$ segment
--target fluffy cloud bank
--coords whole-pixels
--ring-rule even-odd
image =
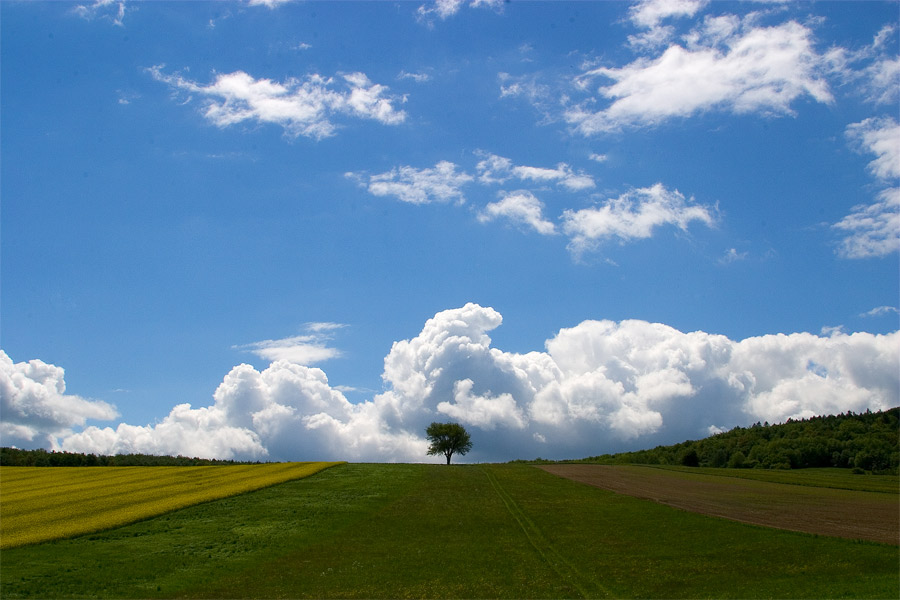
[[[83,426],[88,419],[109,420],[118,416],[117,410],[105,402],[88,400],[74,395],[67,395],[63,368],[37,360],[15,363],[0,349],[0,437],[3,445],[34,446],[58,448],[58,439],[71,433],[73,427]]]
[[[833,333],[829,338],[805,333],[768,335],[737,341],[701,331],[686,333],[662,324],[639,321],[587,321],[559,331],[540,352],[512,353],[493,347],[489,332],[501,325],[503,317],[494,309],[473,304],[437,313],[414,338],[395,342],[384,362],[385,392],[357,405],[349,402],[328,380],[324,371],[278,359],[261,372],[248,365],[235,366],[215,391],[211,407],[176,406],[159,424],[145,426],[89,427],[78,433],[65,433],[65,428],[84,420],[90,403],[60,393],[61,369],[39,362],[37,371],[3,361],[4,372],[20,373],[16,390],[48,383],[54,399],[65,404],[47,423],[43,436],[59,436],[65,450],[106,453],[145,452],[252,459],[340,459],[370,461],[425,461],[424,428],[433,420],[455,420],[470,428],[475,446],[470,460],[505,460],[524,457],[575,457],[703,437],[711,430],[763,420],[772,422],[829,413],[883,409],[900,404],[900,332],[885,335]],[[16,401],[5,374],[3,388],[4,431],[28,421],[38,427],[45,404]],[[89,418],[113,418],[112,408],[96,403]],[[18,421],[7,422],[10,406],[18,406]]]
[[[388,87],[370,81],[365,74],[358,72],[340,75],[337,79],[310,73],[304,80],[293,78],[278,82],[263,78],[257,79],[242,71],[217,75],[214,82],[204,85],[176,75],[165,74],[161,65],[147,69],[154,78],[169,85],[174,89],[197,94],[207,99],[204,105],[204,117],[221,128],[247,121],[279,124],[290,137],[304,136],[319,140],[334,135],[337,127],[332,120],[337,114],[378,121],[383,124],[394,125],[405,121],[406,113],[395,106],[404,100],[388,95]],[[343,84],[344,90],[334,89],[337,84]]]

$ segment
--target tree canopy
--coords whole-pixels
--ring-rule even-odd
[[[430,442],[427,454],[432,455],[443,454],[446,458],[448,466],[453,454],[465,455],[472,447],[470,436],[464,427],[457,423],[444,423],[432,422],[426,430],[426,434]]]
[[[749,427],[739,427],[704,439],[639,451],[585,458],[584,462],[659,464],[712,467],[794,469],[812,467],[842,467],[874,472],[896,474],[900,465],[900,440],[900,407],[882,411],[855,414],[851,412],[800,420],[789,419],[786,423],[773,425],[757,423]]]
[[[1,447],[0,452],[0,466],[58,467],[71,466],[75,467],[88,466],[190,466],[257,464],[257,463],[179,456],[163,456],[139,454],[100,455],[79,453],[48,451],[44,449],[28,450],[6,447]]]

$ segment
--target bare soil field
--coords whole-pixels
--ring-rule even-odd
[[[728,477],[694,474],[646,467],[573,464],[541,466],[545,470],[556,475],[615,492],[654,501],[681,509],[743,522],[802,532],[895,544],[900,543],[900,506],[897,495],[891,494],[781,484]]]

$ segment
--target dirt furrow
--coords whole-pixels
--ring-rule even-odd
[[[897,495],[891,494],[789,485],[728,477],[695,474],[638,466],[579,465],[548,465],[541,468],[556,475],[623,494],[651,500],[681,509],[749,523],[796,531],[855,539],[862,539],[894,544],[900,543],[900,507]]]

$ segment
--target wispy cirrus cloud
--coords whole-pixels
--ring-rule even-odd
[[[890,314],[900,314],[900,309],[896,308],[898,307],[884,305],[886,306],[877,307],[865,312],[860,314],[861,317],[878,317]]]
[[[87,20],[100,19],[107,20],[118,26],[124,26],[124,19],[126,11],[126,2],[123,0],[94,0],[93,4],[76,5],[72,10],[73,13]]]
[[[474,7],[484,7],[489,8],[497,12],[501,12],[503,8],[503,0],[436,0],[432,2],[420,5],[415,14],[417,21],[429,27],[433,27],[436,19],[445,20],[455,15],[465,6]]]
[[[889,104],[896,105],[900,92],[900,61],[892,41],[896,39],[897,24],[890,23],[883,26],[874,36],[871,44],[855,49],[849,49],[838,46],[831,47],[825,56],[831,72],[842,82],[849,85],[868,102],[876,105]]]
[[[404,70],[399,73],[396,79],[400,80],[404,80],[406,79],[414,81],[416,83],[425,83],[431,80],[431,75],[425,72],[408,72]]]
[[[248,0],[248,6],[264,6],[270,9],[274,9],[282,5],[296,1],[294,0]]]
[[[305,325],[306,334],[279,339],[265,340],[232,347],[235,349],[250,352],[270,362],[281,360],[296,364],[308,366],[339,357],[343,354],[336,348],[332,347],[328,344],[333,338],[332,332],[345,327],[345,324],[325,322],[312,322]]]
[[[512,178],[539,183],[555,183],[571,191],[579,191],[594,188],[595,184],[593,178],[582,171],[575,172],[567,163],[560,163],[554,168],[517,165],[507,158],[493,154],[482,152],[478,152],[482,159],[476,166],[479,181],[483,183],[504,183]]]
[[[209,121],[221,128],[245,122],[269,123],[281,126],[289,137],[305,136],[318,140],[334,135],[338,127],[334,119],[341,116],[372,120],[387,125],[395,125],[405,121],[406,113],[397,107],[404,99],[389,94],[389,88],[372,82],[361,72],[342,74],[334,78],[311,74],[302,79],[292,78],[279,82],[263,78],[256,78],[242,71],[217,75],[212,83],[206,84],[196,82],[175,74],[165,74],[163,64],[147,69],[153,77],[177,90],[205,97],[203,115]]]
[[[749,255],[747,252],[740,252],[735,248],[729,248],[725,253],[717,262],[721,265],[726,265],[741,261],[746,260]]]
[[[401,166],[384,173],[367,176],[357,173],[347,173],[346,177],[358,180],[374,196],[393,196],[404,202],[415,204],[455,201],[462,203],[466,200],[461,188],[474,179],[471,175],[457,170],[457,165],[449,161],[440,161],[432,168],[424,168],[418,169],[411,166]]]

